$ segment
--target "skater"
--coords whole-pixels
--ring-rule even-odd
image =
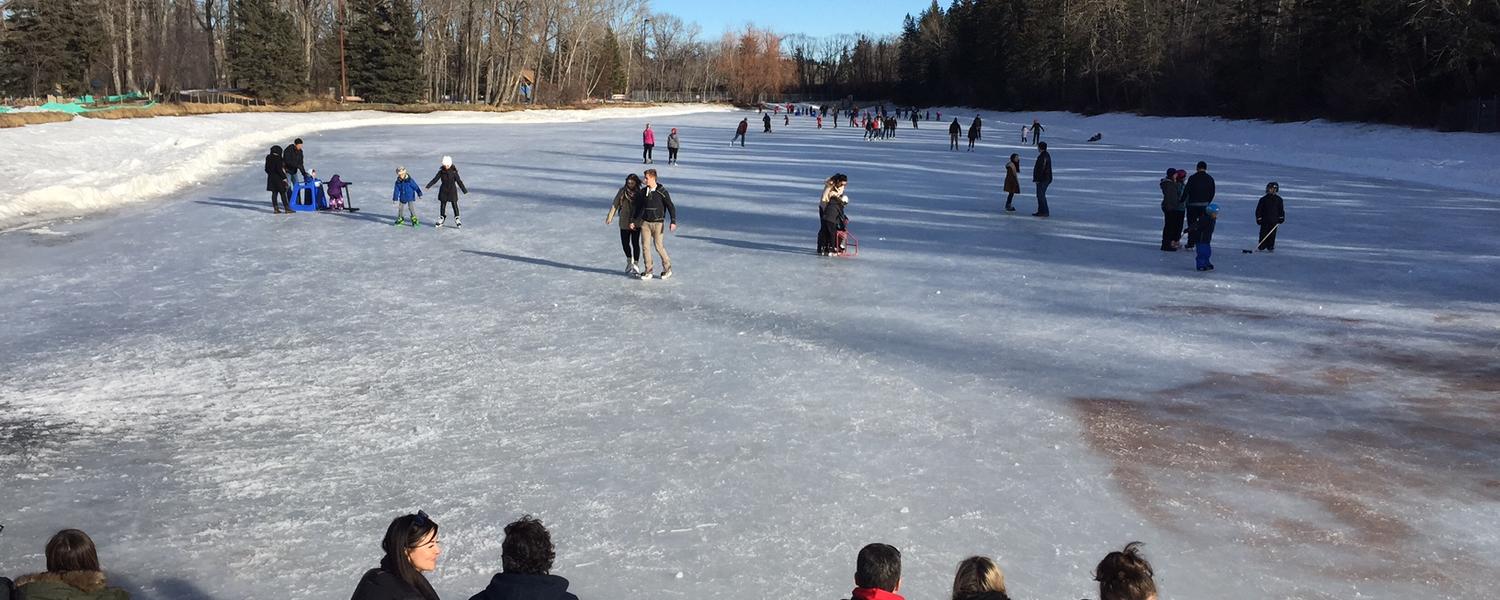
[[[647,123],[643,134],[643,164],[649,164],[653,162],[652,153],[656,141],[654,132],[649,123]]]
[[[442,156],[440,169],[425,187],[429,189],[441,180],[441,185],[439,190],[440,212],[440,220],[434,225],[438,228],[443,227],[447,217],[447,207],[451,204],[455,218],[454,227],[461,228],[461,222],[458,204],[458,191],[462,190],[464,194],[468,193],[459,173],[450,156]]]
[[[293,145],[289,146],[284,150],[283,157],[284,167],[288,175],[288,180],[293,184],[303,181],[307,178],[308,174],[305,168],[305,161],[302,147],[304,142],[300,137],[294,140]]]
[[[771,119],[769,114],[763,116],[763,133],[772,133],[771,124]]]
[[[669,133],[667,144],[669,155],[669,165],[673,165],[677,164],[677,159],[680,148],[680,141],[677,128],[672,128]]]
[[[1260,226],[1259,239],[1257,250],[1268,252],[1274,252],[1277,232],[1280,223],[1284,223],[1285,216],[1283,199],[1279,195],[1279,186],[1277,182],[1269,182],[1266,187],[1266,193],[1258,201],[1255,213],[1256,222]]]
[[[1024,125],[1021,128],[1021,143],[1024,144],[1028,143],[1028,137],[1029,127]]]
[[[1038,143],[1039,153],[1033,168],[1033,181],[1036,185],[1037,207],[1037,212],[1032,215],[1038,217],[1049,217],[1050,213],[1046,197],[1046,191],[1053,179],[1052,161],[1045,142]]]
[[[968,151],[973,151],[977,141],[981,139],[981,132],[982,122],[980,116],[976,115],[969,129],[968,136]]]
[[[1216,190],[1215,182],[1212,176],[1207,173],[1208,165],[1203,161],[1199,161],[1196,166],[1196,172],[1188,178],[1185,189],[1186,197],[1182,199],[1186,206],[1186,223],[1190,228],[1203,217],[1207,206],[1213,203]],[[1189,232],[1186,248],[1194,248],[1198,239]]]
[[[16,579],[14,583],[18,598],[28,598],[34,600],[128,600],[129,594],[121,588],[109,586],[106,576],[101,567],[95,542],[84,532],[76,529],[64,529],[53,535],[45,546],[45,557],[46,571],[22,576]],[[9,591],[6,585],[0,592]]]
[[[441,543],[438,537],[438,526],[423,510],[417,513],[398,517],[390,523],[381,544],[384,554],[378,567],[367,571],[361,579],[352,595],[352,600],[440,600],[423,573],[435,572],[437,560],[441,553]]]
[[[623,250],[627,259],[626,274],[636,276],[640,274],[641,243],[641,230],[636,227],[637,222],[633,220],[635,201],[641,187],[641,179],[632,173],[627,175],[624,184],[617,193],[605,220],[606,225],[610,224],[615,216],[619,216],[619,230]]]
[[[289,190],[288,177],[283,160],[283,152],[281,147],[273,145],[265,159],[264,169],[267,176],[267,185],[266,190],[271,193],[271,197],[274,213],[279,214],[284,213],[289,214],[293,212],[289,204]]]
[[[1019,181],[1019,172],[1021,165],[1019,154],[1012,153],[1009,158],[1006,164],[1006,173],[1004,183],[1004,190],[1007,194],[1004,210],[1008,212],[1014,212],[1013,199],[1016,194],[1021,192]]]
[[[1209,271],[1214,270],[1214,266],[1211,262],[1211,239],[1214,232],[1219,211],[1218,204],[1209,204],[1205,209],[1204,216],[1195,223],[1189,227],[1190,239],[1196,239],[1196,265],[1198,271]]]
[[[347,209],[344,199],[346,190],[351,183],[343,181],[339,175],[335,174],[326,184],[328,205],[329,209],[342,211]]]
[[[901,569],[901,552],[894,547],[880,542],[867,545],[860,550],[857,556],[854,582],[857,587],[852,591],[850,600],[905,600],[898,593],[902,582]]]
[[[397,205],[398,213],[393,226],[402,226],[404,213],[410,215],[410,227],[416,227],[419,223],[415,213],[415,200],[423,195],[422,189],[410,176],[407,170],[403,167],[398,167],[396,173],[397,177],[393,189],[392,202]]]
[[[1159,185],[1162,195],[1161,209],[1163,213],[1164,221],[1161,243],[1161,251],[1176,251],[1179,247],[1183,226],[1185,206],[1181,196],[1181,186],[1177,181],[1179,172],[1173,168],[1168,168],[1165,177],[1159,181]]]
[[[913,130],[918,129],[918,113],[913,110],[910,114],[910,118],[912,125]]]
[[[663,271],[660,278],[665,279],[672,277],[671,260],[664,247],[664,239],[663,222],[665,217],[670,217],[669,231],[675,232],[677,226],[675,208],[667,188],[658,184],[656,169],[647,169],[644,173],[645,179],[643,188],[638,190],[632,218],[631,229],[641,231],[642,243],[642,251],[645,263],[641,278],[647,281],[653,277],[653,263],[651,251],[653,246],[661,258]]]
[[[961,127],[957,118],[954,118],[949,128],[950,142],[950,150],[955,151],[958,149],[959,139],[961,132]]]
[[[789,126],[790,118],[790,114],[786,115],[784,115],[784,126]]]
[[[746,117],[738,124],[735,136],[731,141],[731,147],[736,139],[739,141],[741,146],[745,147],[745,140],[748,128],[748,120]]]
[[[837,232],[845,225],[844,207],[849,203],[845,193],[848,177],[841,173],[837,173],[826,180],[819,206],[820,224],[820,231],[818,235],[818,253],[822,256],[833,256],[842,251],[837,245]]]
[[[816,128],[820,130],[823,128],[823,116],[820,114],[815,116],[816,122]]]
[[[1031,143],[1038,146],[1041,142],[1041,133],[1045,130],[1037,119],[1034,119],[1031,129]]]

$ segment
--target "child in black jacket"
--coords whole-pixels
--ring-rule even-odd
[[[1255,211],[1255,219],[1260,228],[1258,250],[1269,252],[1274,252],[1277,231],[1279,224],[1284,223],[1285,216],[1283,199],[1279,195],[1279,184],[1271,181],[1266,188],[1266,194],[1260,198]]]

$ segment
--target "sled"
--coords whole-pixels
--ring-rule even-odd
[[[840,251],[834,256],[845,257],[853,257],[858,255],[858,241],[856,236],[846,230],[839,230],[836,235],[836,244]]]

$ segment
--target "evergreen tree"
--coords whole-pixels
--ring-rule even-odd
[[[352,19],[346,34],[348,54],[348,70],[350,86],[355,93],[372,102],[414,103],[420,100],[422,82],[419,68],[420,54],[415,16],[410,0],[353,0],[349,7]]]
[[[290,16],[280,11],[271,0],[235,0],[232,6],[232,19],[227,40],[229,70],[233,79],[241,86],[264,99],[278,102],[291,99],[304,92],[302,76],[305,70],[296,30]]]
[[[94,10],[82,0],[13,0],[7,5],[4,17],[7,31],[0,48],[0,87],[11,93],[34,96],[56,93],[73,95],[87,93],[90,88],[89,71],[101,47],[96,34],[98,29]]]
[[[604,35],[599,41],[600,71],[606,89],[605,94],[625,93],[626,81],[624,63],[617,37],[612,28],[606,27]]]

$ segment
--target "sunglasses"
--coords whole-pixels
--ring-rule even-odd
[[[433,524],[432,521],[425,511],[419,510],[412,521],[412,525],[418,528],[425,529],[429,527]]]

